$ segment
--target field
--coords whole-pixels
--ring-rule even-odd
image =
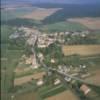
[[[72,45],[68,46],[70,45],[64,45],[66,46],[62,46],[62,53],[63,51],[64,55],[68,56],[69,55],[79,54],[77,55],[87,56],[96,55],[100,54],[100,45]]]
[[[34,10],[34,8],[32,7],[24,7],[22,8],[18,7],[20,8],[15,8],[9,9],[9,8],[5,10],[6,9],[2,10],[1,11],[1,20],[6,21],[4,20],[9,20],[13,19],[18,18],[21,16],[26,15],[24,14],[28,14]]]
[[[63,31],[61,32],[68,31],[80,31],[88,29],[85,27],[85,26],[78,23],[72,22],[58,22],[58,23],[43,25],[45,26],[41,27],[41,30],[48,32],[60,32]]]
[[[25,93],[17,96],[16,95],[14,100],[37,100],[37,93],[31,92],[27,93]]]
[[[72,22],[76,22],[81,24],[85,26],[90,29],[97,30],[99,30],[100,28],[100,17],[95,18],[91,18],[85,17],[87,18],[75,18],[69,19],[66,21]]]
[[[97,5],[93,4],[95,5],[85,5],[85,8],[84,5],[79,5],[75,4],[77,5],[69,4],[71,5],[67,4],[69,5],[65,4],[64,5],[58,5],[59,8],[61,6],[61,8],[64,8],[60,10],[50,16],[49,16],[46,18],[45,18],[43,22],[47,24],[50,23],[56,23],[62,21],[66,21],[66,19],[73,18],[74,18],[81,17],[79,18],[88,17],[100,17],[100,12],[99,8],[100,10],[100,5],[95,4]],[[55,6],[57,6],[56,4]]]
[[[41,8],[36,8],[36,9],[32,11],[32,12],[23,16],[20,17],[22,18],[31,19],[38,20],[42,20],[46,18],[46,17],[51,15],[57,11],[61,9],[62,8],[47,8],[49,9]]]
[[[39,79],[43,77],[44,74],[45,76],[45,72],[42,72],[38,73],[31,75],[26,76],[17,78],[15,78],[14,83],[15,86],[23,84],[29,82],[33,79]]]
[[[14,69],[15,69],[19,60],[19,59],[23,53],[23,50],[22,49],[18,50],[19,49],[14,49],[12,44],[10,44],[9,36],[14,32],[13,27],[8,26],[4,25],[4,27],[2,24],[1,29],[1,93],[3,94],[2,97],[3,99],[1,100],[10,100],[10,91],[12,91],[14,84],[13,85],[15,75],[14,73]],[[12,47],[8,49],[9,46],[10,46]],[[15,47],[15,44],[14,45]]]
[[[68,91],[65,91],[54,96],[50,97],[49,97],[46,99],[44,100],[79,100],[78,97],[76,97],[70,90],[66,90]]]
[[[100,86],[100,69],[99,69],[95,71],[92,71],[93,75],[92,76],[85,79],[86,81],[90,81],[89,82],[98,86]]]

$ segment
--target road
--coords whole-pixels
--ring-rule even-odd
[[[86,84],[98,86],[98,85],[92,83],[88,81],[86,81],[77,77],[72,76],[64,72],[58,70],[51,67],[47,67],[43,62],[42,60],[41,62],[37,56],[36,51],[35,53],[34,47],[36,43],[38,38],[38,33],[34,41],[34,43],[32,49],[32,51],[36,58],[39,63],[43,66],[45,70],[49,72],[52,71],[53,71],[62,76],[62,78],[65,78],[65,77],[73,79],[81,82]],[[66,79],[64,79],[64,80],[65,80]],[[99,84],[99,86],[100,86],[100,85]]]

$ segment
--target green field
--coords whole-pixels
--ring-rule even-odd
[[[14,31],[12,27],[8,26],[4,26],[6,25],[2,26],[1,27],[1,93],[2,95],[3,93],[2,98],[5,98],[2,100],[9,100],[9,98],[10,94],[8,94],[12,91],[13,87],[14,75],[14,70],[17,65],[18,62],[20,57],[23,53],[23,50],[13,49],[13,47],[9,49],[8,48],[9,45],[11,45],[9,41],[9,35],[13,33]],[[4,99],[6,98],[6,95],[8,99]]]
[[[66,90],[66,89],[63,85],[59,85],[57,86],[51,86],[47,87],[46,85],[46,87],[42,87],[39,91],[40,96],[43,98],[45,98],[56,95],[57,94]]]
[[[84,26],[78,23],[62,22],[59,22],[57,23],[44,25],[40,30],[48,32],[58,32],[71,31],[80,31],[88,29]]]

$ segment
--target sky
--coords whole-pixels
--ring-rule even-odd
[[[26,3],[24,2],[31,3],[66,3],[70,4],[68,3],[75,4],[85,4],[83,3],[87,4],[85,3],[90,4],[94,3],[98,4],[99,3],[100,5],[100,0],[1,0],[2,3],[16,3],[14,2],[19,3]]]

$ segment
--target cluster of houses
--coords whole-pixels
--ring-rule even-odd
[[[77,77],[77,76],[81,78],[85,78],[91,76],[91,72],[90,74],[87,70],[87,66],[85,65],[79,65],[79,67],[74,67],[71,65],[68,67],[64,65],[59,65],[57,70],[63,73],[71,75],[73,77]],[[67,82],[71,81],[68,77],[68,80],[66,77],[66,81],[69,81]]]
[[[38,39],[37,44],[38,48],[43,48],[48,47],[48,46],[56,41],[56,38],[49,37],[48,34],[40,34],[42,35],[38,35]]]
[[[90,32],[88,31],[80,31],[72,32],[70,31],[66,32],[68,31],[64,32],[59,32],[49,33],[41,32],[38,30],[34,28],[29,28],[25,27],[21,26],[23,27],[18,28],[18,30],[19,32],[16,32],[13,34],[11,34],[9,38],[12,39],[12,38],[16,38],[20,37],[20,33],[19,33],[21,31],[23,31],[24,35],[24,37],[28,37],[27,42],[29,45],[33,45],[36,40],[37,39],[38,39],[37,44],[37,45],[39,48],[43,48],[48,47],[48,46],[56,41],[57,41],[62,44],[65,43],[65,38],[63,37],[70,35],[71,37],[78,36],[83,37],[83,38],[87,36]],[[66,39],[69,41],[71,41],[69,37]]]
[[[42,34],[40,31],[39,31],[35,29],[31,29],[26,27],[21,27],[20,26],[19,31],[24,31],[25,34],[23,35],[26,37],[28,37],[26,43],[29,45],[35,46],[34,45],[37,40],[37,47],[40,48],[45,48],[49,46],[51,44],[55,43],[57,41],[62,44],[65,42],[64,36],[70,35],[72,36],[81,35],[79,36],[84,37],[90,33],[88,31],[78,32],[57,32],[49,34],[43,32]],[[83,65],[78,66],[80,67],[73,68],[72,66],[68,67],[59,65],[58,68],[58,70],[63,72],[66,73],[71,73],[72,76],[76,76],[80,74],[78,73],[82,70],[87,68],[87,66]],[[32,55],[28,58],[24,56],[23,57],[25,60],[25,64],[30,64],[32,69],[36,69],[39,68],[35,54],[33,55]],[[37,80],[37,84],[38,86],[42,86],[44,83],[43,78],[44,77],[40,78]],[[42,61],[44,59],[44,55],[42,53],[38,53],[40,54],[37,54],[38,58]],[[61,80],[59,79],[55,79],[54,84],[55,85],[57,85],[61,83]],[[15,38],[19,36],[16,32],[14,35],[15,36],[11,35],[10,38],[15,37]],[[65,76],[65,80],[69,82],[70,80],[71,82],[71,79],[66,77]],[[55,63],[55,59],[52,58],[50,62],[53,63]],[[81,77],[85,77],[89,75],[90,74],[86,75],[88,74],[83,74],[85,75]]]

